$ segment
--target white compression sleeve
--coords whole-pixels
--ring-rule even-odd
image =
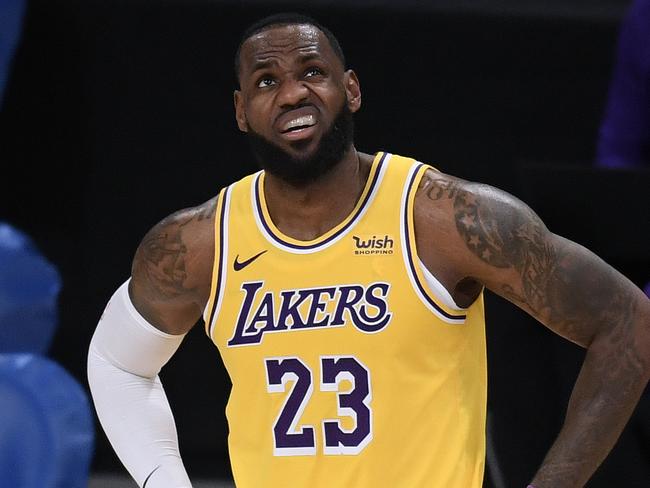
[[[88,359],[88,381],[99,420],[118,457],[140,487],[153,488],[186,488],[192,487],[179,453],[177,434],[172,412],[157,374],[176,351],[184,337],[164,333],[146,321],[136,310],[129,297],[127,280],[112,296],[98,324],[90,344]]]

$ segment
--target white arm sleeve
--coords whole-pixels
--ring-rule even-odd
[[[98,324],[90,344],[88,359],[88,380],[98,418],[114,450],[130,474],[141,488],[189,488],[191,484],[181,460],[173,415],[158,375],[160,370],[174,354],[184,337],[164,333],[146,321],[136,310],[129,297],[127,280],[112,296]]]

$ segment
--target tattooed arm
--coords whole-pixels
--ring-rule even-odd
[[[430,170],[424,177],[417,194],[415,214],[418,251],[425,264],[440,277],[459,304],[466,305],[473,300],[483,285],[516,304],[555,332],[587,349],[587,354],[571,396],[563,428],[532,482],[536,488],[580,487],[584,485],[612,448],[634,408],[650,377],[650,302],[641,291],[622,275],[585,248],[550,232],[532,210],[512,196],[488,186],[470,183]],[[433,250],[431,242],[443,242]]]
[[[139,312],[151,323],[164,332],[177,335],[185,333],[198,321],[208,298],[212,268],[214,239],[213,228],[213,220],[216,198],[199,206],[179,211],[162,220],[147,233],[137,249],[132,267],[132,277],[129,290],[132,301]]]
[[[129,292],[125,284],[119,287],[109,302],[91,340],[88,356],[88,380],[98,418],[117,455],[139,486],[153,488],[190,487],[191,483],[181,459],[173,415],[158,374],[180,345],[185,334],[199,318],[209,290],[213,256],[212,213],[215,205],[213,201],[196,208],[181,211],[163,220],[146,235],[138,249],[134,260]]]

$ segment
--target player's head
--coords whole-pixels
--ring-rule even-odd
[[[247,134],[257,161],[268,171],[296,185],[307,183],[326,173],[337,164],[352,147],[353,131],[352,114],[360,108],[361,99],[358,79],[353,71],[345,69],[345,58],[338,42],[330,31],[311,18],[297,14],[281,14],[263,19],[250,26],[243,34],[237,52],[235,66],[239,86],[234,95],[237,123],[240,129]]]
[[[321,24],[313,18],[303,14],[289,12],[276,14],[260,19],[246,28],[241,35],[234,60],[235,76],[239,82],[241,62],[240,58],[242,46],[246,40],[258,33],[273,27],[278,27],[290,25],[310,25],[316,28],[322,32],[328,40],[331,47],[343,66],[346,66],[345,56],[337,38],[328,28]]]

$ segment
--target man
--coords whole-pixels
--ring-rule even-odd
[[[234,94],[236,118],[263,170],[223,189],[217,197],[195,208],[182,210],[161,221],[145,236],[136,253],[130,279],[113,295],[95,332],[89,354],[89,380],[100,421],[121,460],[141,487],[190,487],[178,450],[173,417],[157,375],[197,319],[203,316],[208,334],[218,347],[233,383],[227,410],[232,467],[237,487],[343,487],[386,486],[481,487],[485,453],[486,368],[482,291],[485,286],[512,301],[559,334],[589,350],[572,396],[565,424],[531,484],[537,488],[583,486],[613,446],[650,376],[650,303],[640,290],[589,251],[548,231],[536,215],[521,202],[497,189],[457,179],[410,159],[382,152],[372,155],[357,152],[352,139],[352,115],[362,106],[359,79],[348,69],[336,38],[317,22],[301,16],[283,15],[262,20],[245,33],[235,60],[240,87]]]

